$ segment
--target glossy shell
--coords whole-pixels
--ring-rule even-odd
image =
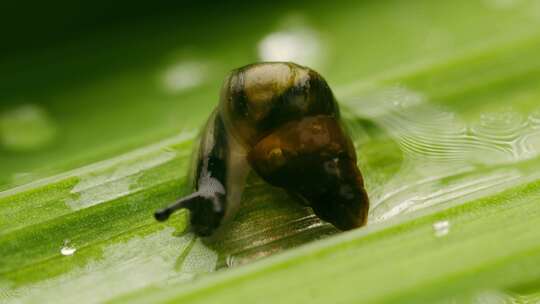
[[[265,136],[274,129],[287,122],[314,115],[324,115],[339,116],[339,110],[331,91],[325,80],[313,70],[291,63],[259,63],[257,64],[249,65],[233,71],[226,81],[222,89],[219,107],[225,123],[232,135],[238,137],[240,142],[244,143],[248,149],[254,146],[259,139]]]
[[[223,85],[219,105],[210,118],[202,135],[194,173],[194,193],[155,214],[157,219],[164,220],[175,210],[185,208],[191,211],[191,225],[199,235],[211,235],[233,216],[239,205],[246,176],[250,168],[270,184],[284,189],[313,208],[316,215],[343,230],[353,229],[365,224],[369,207],[369,200],[364,188],[362,176],[356,165],[356,154],[350,138],[341,124],[338,105],[328,84],[319,74],[308,68],[292,63],[273,62],[248,65],[233,71]]]

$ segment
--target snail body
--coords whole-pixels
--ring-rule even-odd
[[[224,222],[233,217],[238,207],[247,174],[251,168],[264,180],[274,186],[282,188],[299,198],[314,210],[317,216],[342,230],[349,230],[365,225],[369,203],[361,174],[356,164],[356,154],[351,140],[341,123],[338,105],[326,81],[314,70],[292,63],[275,62],[248,65],[233,71],[226,80],[222,89],[219,105],[210,117],[202,134],[193,174],[194,192],[170,206],[155,213],[157,220],[166,220],[174,210],[185,208],[190,210],[192,229],[200,236],[211,236]]]

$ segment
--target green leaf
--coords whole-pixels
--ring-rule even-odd
[[[235,9],[219,5],[164,13],[158,17],[98,29],[84,39],[47,46],[35,51],[21,50],[0,61],[2,90],[0,110],[0,300],[10,303],[55,302],[191,302],[384,303],[484,303],[496,301],[538,301],[540,276],[539,207],[540,129],[540,5],[535,1],[500,1],[496,0],[439,2],[415,0],[405,1],[346,3],[309,2],[300,9],[284,2],[260,7],[240,3]],[[344,118],[353,138],[372,205],[368,227],[344,233],[321,221],[282,190],[269,187],[253,174],[249,178],[239,214],[223,234],[212,240],[201,239],[186,231],[189,214],[181,212],[162,225],[153,219],[152,212],[188,192],[186,177],[198,129],[216,104],[221,82],[228,70],[257,60],[287,57],[316,68],[328,80],[341,104]],[[204,12],[205,26],[193,26],[193,12]]]

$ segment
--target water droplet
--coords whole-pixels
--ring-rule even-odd
[[[74,254],[77,250],[75,247],[72,247],[68,244],[70,244],[70,241],[65,239],[64,244],[60,251],[62,255],[66,256],[70,256]]]
[[[436,237],[440,237],[444,236],[448,234],[450,229],[450,222],[446,220],[442,221],[439,221],[434,223],[432,226]]]
[[[9,150],[16,151],[26,151],[39,149],[51,143],[56,134],[56,128],[52,120],[46,111],[41,106],[30,104],[24,104],[8,110],[0,114],[0,144]]]
[[[165,72],[163,76],[163,84],[167,90],[173,93],[177,93],[199,86],[206,80],[208,72],[208,64],[201,61],[192,60],[188,61],[180,61],[170,66]]]
[[[261,60],[266,61],[291,61],[306,65],[315,66],[321,62],[323,53],[323,45],[317,32],[304,24],[303,20],[293,20],[286,26],[282,27],[282,29],[268,34],[258,43],[258,53]]]

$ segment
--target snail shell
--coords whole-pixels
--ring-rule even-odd
[[[188,208],[191,212],[191,224],[194,231],[201,236],[209,236],[226,221],[234,216],[239,204],[247,173],[252,169],[264,180],[274,186],[280,187],[302,200],[304,204],[312,207],[316,215],[342,230],[357,228],[365,224],[369,207],[369,200],[364,188],[362,176],[356,164],[356,154],[350,138],[340,120],[339,107],[326,81],[315,71],[293,63],[274,62],[247,65],[232,72],[224,83],[219,104],[210,117],[202,134],[193,175],[194,192],[170,206],[155,213],[157,220],[164,220],[177,209]]]

